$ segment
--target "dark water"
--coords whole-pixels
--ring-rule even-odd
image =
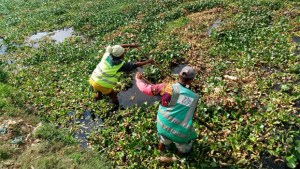
[[[293,36],[292,38],[293,42],[298,43],[296,44],[300,44],[300,37],[296,36]]]
[[[274,90],[279,91],[281,90],[281,85],[279,84],[275,84],[273,87]]]
[[[141,92],[136,85],[136,83],[135,76],[137,71],[143,73],[143,69],[142,68],[138,68],[136,69],[138,70],[133,73],[132,78],[133,79],[132,81],[133,85],[132,88],[128,89],[127,91],[123,91],[118,94],[118,98],[120,105],[122,105],[124,108],[131,107],[135,104],[137,104],[138,107],[141,107],[144,102],[147,102],[148,105],[150,105],[156,101],[159,101],[161,97],[157,96],[148,96]],[[132,100],[130,99],[135,98]]]
[[[209,35],[210,35],[213,29],[218,27],[223,23],[218,20],[220,19],[217,19],[209,29],[207,33]]]
[[[188,65],[186,64],[180,64],[172,68],[171,74],[179,74],[183,67],[184,69],[184,67]]]
[[[101,125],[103,125],[103,121],[92,113],[88,111],[84,111],[82,116],[80,119],[76,119],[74,115],[75,115],[75,112],[70,112],[67,114],[71,117],[72,117],[71,123],[73,124],[77,123],[76,124],[80,126],[80,129],[75,132],[73,136],[79,140],[80,140],[80,146],[83,147],[88,147],[87,141],[88,137],[89,136],[85,133],[89,133],[93,130],[95,130],[102,129]]]
[[[148,96],[141,92],[136,85],[136,83],[135,76],[137,71],[141,73],[143,73],[144,70],[141,68],[137,68],[137,70],[134,74],[133,72],[132,80],[133,78],[133,84],[132,88],[131,88],[126,91],[121,92],[118,94],[118,98],[120,105],[122,105],[124,108],[131,107],[135,104],[137,104],[138,107],[141,107],[145,101],[146,102],[148,106],[152,104],[156,101],[160,101],[161,97],[159,96]],[[182,68],[186,66],[186,64],[179,64],[179,65],[172,68],[171,74],[179,74]],[[132,100],[130,99],[135,98]]]
[[[292,38],[293,42],[298,43],[296,44],[300,44],[300,37],[296,36],[293,36]],[[297,55],[300,55],[300,46],[297,46],[297,50],[296,48],[295,53]]]
[[[274,156],[268,154],[270,153],[263,152],[261,153],[260,154],[260,163],[262,164],[262,168],[267,169],[282,169],[286,168],[286,163],[284,162],[280,162],[282,161],[275,162],[275,159],[278,159]],[[257,166],[255,167],[259,167],[259,168],[261,167]]]
[[[300,108],[300,99],[299,99],[295,101],[295,107],[296,107]]]

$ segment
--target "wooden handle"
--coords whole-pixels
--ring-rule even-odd
[[[141,78],[147,83],[152,85],[152,83],[145,78],[143,77]]]

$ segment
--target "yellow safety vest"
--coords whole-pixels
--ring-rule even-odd
[[[121,64],[117,65],[113,65],[110,61],[109,58],[110,54],[109,53],[105,53],[101,61],[97,66],[93,72],[91,77],[95,82],[104,87],[109,88],[113,88],[113,86],[117,83],[119,78],[121,74],[122,73],[117,71],[123,66],[124,62],[124,60]]]

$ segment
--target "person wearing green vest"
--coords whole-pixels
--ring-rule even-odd
[[[131,71],[137,68],[153,62],[152,58],[148,60],[143,62],[138,62],[134,63],[130,62],[125,63],[122,59],[125,57],[125,49],[123,48],[133,47],[137,47],[139,46],[135,43],[131,43],[133,44],[124,44],[112,46],[108,46],[105,53],[102,58],[100,63],[97,65],[92,74],[90,78],[90,84],[94,89],[96,92],[94,99],[96,101],[103,99],[102,94],[108,95],[112,100],[113,105],[113,110],[117,110],[119,107],[119,102],[117,97],[117,93],[113,90],[113,88],[118,81],[119,78],[121,74],[121,72],[124,72]]]
[[[179,156],[184,153],[188,153],[192,147],[192,140],[197,138],[197,135],[193,126],[192,122],[192,118],[195,116],[197,108],[197,103],[199,99],[199,94],[195,93],[189,89],[189,87],[195,77],[195,72],[192,67],[186,66],[181,71],[179,75],[179,81],[175,84],[170,84],[164,83],[152,85],[145,84],[142,80],[142,75],[137,71],[136,78],[136,84],[140,91],[147,95],[152,96],[161,96],[162,98],[161,105],[160,103],[157,118],[157,126],[159,141],[158,150],[163,151],[166,145],[170,145],[173,141],[178,149],[177,154]]]

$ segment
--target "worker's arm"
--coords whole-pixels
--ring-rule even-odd
[[[145,83],[141,80],[142,78],[142,77],[141,73],[137,72],[135,77],[136,79],[136,84],[140,91],[149,96],[153,96],[152,90],[151,89],[151,85],[149,85]]]
[[[152,63],[153,61],[153,59],[149,59],[149,60],[142,62],[136,62],[136,66],[139,67],[143,66],[149,63]]]

